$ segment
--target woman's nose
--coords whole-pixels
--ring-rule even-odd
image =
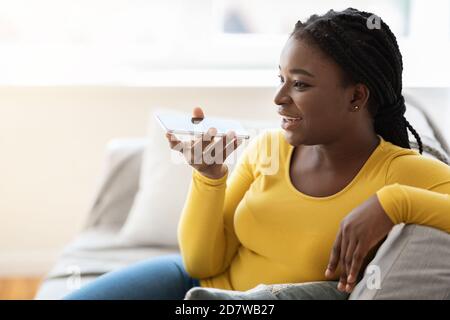
[[[291,102],[291,98],[286,94],[282,88],[280,88],[275,95],[274,99],[274,103],[277,105],[289,104]]]

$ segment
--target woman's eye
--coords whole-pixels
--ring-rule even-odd
[[[305,83],[300,81],[295,81],[293,85],[295,88],[300,89],[304,89],[310,86]],[[280,75],[278,75],[279,81],[280,79],[280,84],[283,84],[284,82],[284,80],[282,76]]]
[[[309,86],[305,83],[298,81],[297,80],[294,84],[294,88],[295,87],[299,89],[303,89]]]

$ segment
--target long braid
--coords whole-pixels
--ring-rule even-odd
[[[414,136],[415,137],[418,144],[420,153],[424,152],[423,151],[423,148],[422,141],[419,135],[409,122],[405,119],[404,120],[406,125],[410,131]]]
[[[361,11],[351,8],[339,12],[332,10],[323,15],[312,15],[305,23],[298,21],[291,35],[299,39],[305,39],[311,41],[340,65],[346,76],[346,81],[353,83],[364,83],[370,90],[368,109],[373,119],[375,132],[392,143],[405,148],[411,148],[407,130],[411,132],[417,141],[419,152],[424,152],[420,136],[404,116],[406,109],[405,103],[402,93],[402,82],[403,62],[396,38],[386,23],[379,18],[380,28],[368,28],[367,23],[369,18],[375,16],[371,13]]]

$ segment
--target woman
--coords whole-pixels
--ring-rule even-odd
[[[410,149],[407,129],[416,137],[421,153],[423,148],[420,137],[404,117],[405,105],[402,95],[402,58],[394,35],[382,20],[379,28],[369,28],[367,20],[373,18],[372,14],[349,8],[341,12],[331,10],[322,16],[313,15],[304,23],[298,21],[281,54],[279,68],[281,81],[274,100],[282,117],[282,130],[266,131],[253,140],[240,159],[229,179],[227,167],[221,161],[240,144],[231,132],[228,136],[213,143],[214,127],[203,137],[190,142],[182,142],[167,134],[171,148],[182,150],[194,169],[191,186],[179,226],[179,240],[181,255],[156,258],[103,276],[68,297],[76,299],[182,299],[190,288],[201,287],[245,291],[262,284],[323,282],[322,290],[312,290],[318,299],[329,298],[344,299],[353,289],[364,266],[394,225],[402,222],[428,225],[450,232],[450,168],[437,160],[429,159]],[[267,153],[276,165],[268,170],[264,158]],[[206,161],[209,155],[216,163]],[[230,141],[225,148],[216,148]]]

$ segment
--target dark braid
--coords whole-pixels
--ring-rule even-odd
[[[396,38],[386,23],[377,17],[380,28],[369,29],[368,24],[368,19],[375,16],[371,13],[361,11],[351,8],[341,11],[330,10],[324,15],[313,15],[304,23],[298,21],[291,35],[300,40],[306,40],[316,45],[343,68],[345,75],[344,83],[363,83],[369,88],[370,94],[368,105],[368,109],[373,119],[375,132],[381,136],[387,141],[404,148],[411,148],[407,132],[408,128],[417,141],[419,152],[423,152],[422,142],[418,133],[404,117],[406,109],[405,102],[402,92],[402,80],[403,62]]]

